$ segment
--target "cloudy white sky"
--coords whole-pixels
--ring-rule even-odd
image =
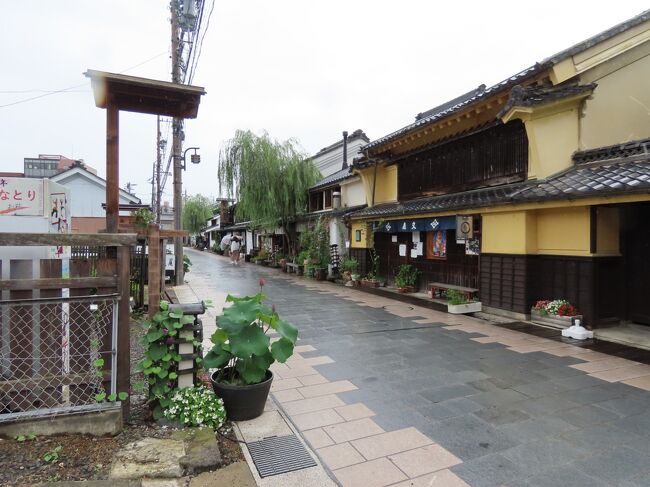
[[[542,2],[435,2],[428,0],[331,0],[324,2],[297,0],[216,1],[193,84],[206,88],[197,119],[186,123],[186,146],[201,146],[202,164],[190,167],[184,176],[188,194],[218,195],[216,176],[219,147],[239,129],[265,130],[276,139],[296,138],[308,155],[337,140],[343,130],[363,129],[373,140],[412,122],[414,115],[485,83],[489,86],[565,48],[642,12],[649,7],[645,1],[589,2],[546,1]],[[82,73],[90,68],[170,81],[170,17],[168,0],[32,0],[4,1],[0,25],[2,72],[0,79],[0,171],[22,171],[23,158],[52,153],[83,159],[105,175],[105,112],[94,105],[90,84]],[[150,179],[155,158],[156,117],[122,112],[120,120],[120,184],[132,183],[143,202],[150,202]],[[71,87],[75,89],[16,104],[22,100]],[[171,202],[171,177],[164,192]]]

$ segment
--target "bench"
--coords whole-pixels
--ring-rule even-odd
[[[302,265],[293,263],[287,263],[286,265],[288,274],[289,273],[295,273],[299,275],[302,274]]]
[[[455,290],[463,293],[467,300],[471,300],[478,291],[478,289],[448,284],[437,282],[428,283],[427,287],[427,291],[431,293],[431,299],[436,298],[436,293],[440,297],[442,297],[442,292],[445,292],[449,290]]]

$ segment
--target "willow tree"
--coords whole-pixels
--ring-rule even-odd
[[[208,198],[202,195],[193,195],[184,204],[182,216],[183,228],[193,234],[199,234],[206,225],[208,219],[213,216],[213,205]]]
[[[265,133],[259,136],[249,131],[238,130],[233,138],[227,141],[220,152],[218,170],[220,189],[225,188],[228,195],[237,201],[236,214],[240,221],[250,220],[255,226],[268,227],[280,226],[283,230],[288,248],[291,254],[295,254],[296,240],[295,230],[291,225],[297,216],[307,211],[308,189],[320,179],[320,174],[314,165],[299,148],[295,140],[279,142],[272,139]]]

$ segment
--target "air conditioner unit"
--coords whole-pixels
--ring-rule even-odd
[[[473,238],[473,216],[457,215],[456,220],[456,240],[468,240]]]

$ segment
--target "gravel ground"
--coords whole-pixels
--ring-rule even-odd
[[[145,437],[167,438],[172,434],[173,428],[162,426],[150,421],[150,415],[145,403],[145,393],[137,393],[131,390],[131,417],[121,433],[114,437],[103,437],[99,438],[82,435],[61,435],[46,437],[40,437],[22,442],[0,439],[0,486],[22,486],[43,482],[63,480],[94,480],[107,479],[113,454],[127,444]],[[220,429],[222,434],[217,434],[217,438],[225,465],[244,459],[238,443],[227,438],[235,438],[229,423]],[[131,362],[133,371],[143,353],[143,348],[139,339],[144,333],[139,322],[133,321],[131,328]],[[45,455],[59,446],[58,459],[48,462],[44,460]],[[142,374],[133,372],[131,376],[131,386],[143,379]]]

